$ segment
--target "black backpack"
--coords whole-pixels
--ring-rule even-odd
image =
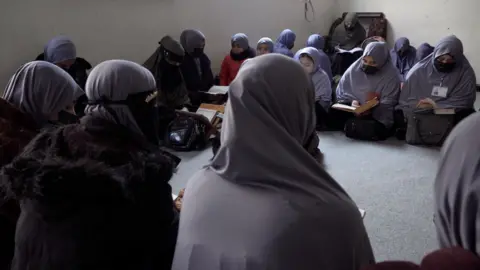
[[[206,126],[198,120],[192,117],[186,116],[179,116],[171,122],[168,126],[165,136],[165,142],[166,146],[176,151],[189,151],[200,150],[204,149],[207,143],[207,137]]]

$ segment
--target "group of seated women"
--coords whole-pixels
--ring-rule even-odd
[[[291,30],[283,30],[275,44],[270,38],[262,38],[257,45],[257,56],[250,60],[255,54],[244,33],[232,36],[230,54],[225,57],[220,80],[230,86],[222,130],[221,145],[211,162],[189,181],[184,198],[181,217],[174,206],[169,182],[179,162],[178,158],[159,147],[158,121],[160,105],[177,109],[192,105],[192,100],[206,98],[196,93],[206,91],[213,83],[210,61],[204,52],[205,38],[198,30],[185,30],[178,41],[169,36],[162,38],[156,51],[142,66],[126,60],[109,60],[94,66],[83,86],[76,78],[77,72],[69,72],[78,60],[74,44],[67,37],[57,37],[46,46],[42,60],[23,64],[10,79],[0,100],[0,269],[30,270],[53,269],[270,269],[385,269],[384,264],[376,265],[371,245],[356,204],[339,184],[328,174],[315,154],[318,149],[317,122],[334,123],[340,128],[352,127],[356,121],[373,121],[378,138],[386,137],[394,124],[394,110],[406,112],[429,96],[439,104],[458,109],[464,118],[473,107],[475,78],[459,40],[452,36],[443,39],[428,56],[412,67],[400,91],[401,81],[385,43],[375,42],[367,47],[362,58],[353,64],[341,79],[336,94],[332,96],[332,80],[322,48],[322,36],[312,35],[307,41],[307,46],[293,55],[295,35]],[[435,188],[437,228],[441,250],[424,258],[425,263],[441,263],[436,269],[469,269],[479,265],[476,221],[479,195],[475,164],[478,160],[476,130],[480,129],[479,116],[474,116],[460,125],[446,144]],[[357,106],[375,97],[381,103],[368,114],[360,115],[334,113],[330,107],[333,102],[341,102]],[[431,90],[438,85],[445,94],[432,97]],[[409,263],[403,263],[405,267],[420,267]],[[87,101],[78,107],[81,96]],[[68,125],[61,117],[68,114]]]

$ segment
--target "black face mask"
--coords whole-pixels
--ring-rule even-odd
[[[293,43],[291,46],[287,46],[287,47],[289,50],[293,49],[294,45]]]
[[[155,104],[156,98],[147,103],[146,98],[154,92],[151,91],[135,94],[129,95],[126,101],[126,104],[131,112],[137,124],[149,142],[158,145],[159,141],[158,132],[158,111]]]
[[[345,30],[350,31],[352,31],[355,27],[355,25],[353,24],[348,25],[348,26],[345,24],[344,23]]]
[[[191,54],[190,55],[195,58],[197,58],[201,56],[203,53],[204,55],[204,48],[195,48]]]
[[[444,63],[437,60],[435,60],[434,63],[435,68],[440,72],[443,73],[450,73],[455,67],[455,63]]]
[[[366,65],[364,64],[361,68],[363,72],[367,74],[367,75],[371,75],[377,73],[379,69],[377,67]]]
[[[251,55],[250,48],[247,49],[242,52],[243,53],[236,54],[231,51],[230,50],[230,55],[233,60],[238,61],[242,61],[248,58],[249,58],[253,57]]]
[[[88,102],[89,105],[102,105],[104,109],[108,111],[114,118],[117,123],[120,123],[119,118],[118,120],[116,114],[110,106],[115,104],[120,105],[126,105],[129,109],[137,125],[140,129],[148,141],[153,144],[157,145],[159,144],[158,131],[158,111],[155,104],[155,98],[149,102],[146,101],[149,95],[153,94],[153,91],[148,91],[135,94],[129,95],[126,100],[118,101],[113,101],[104,99],[92,102]]]

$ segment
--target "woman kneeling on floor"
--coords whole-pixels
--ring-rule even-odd
[[[391,62],[388,48],[386,43],[382,42],[374,42],[367,46],[362,58],[356,61],[346,72],[340,81],[336,91],[337,99],[337,103],[345,104],[354,107],[358,107],[376,98],[380,104],[361,114],[358,114],[332,109],[329,120],[331,128],[344,130],[347,136],[352,138],[368,140],[384,140],[389,136],[394,120],[393,116],[394,108],[397,103],[400,89],[400,81],[396,70]]]
[[[474,104],[476,97],[476,79],[474,71],[466,57],[464,56],[462,43],[456,36],[449,36],[442,39],[435,48],[433,53],[428,56],[413,67],[404,83],[395,115],[397,130],[396,134],[398,139],[403,139],[405,135],[407,123],[406,119],[416,108],[435,107],[446,109],[454,109],[455,116],[454,121],[456,124],[469,115],[474,112]]]

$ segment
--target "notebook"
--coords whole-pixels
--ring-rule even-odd
[[[212,94],[227,94],[228,90],[229,87],[227,86],[221,86],[215,85],[211,87],[207,93]]]
[[[379,104],[379,103],[378,99],[375,98],[358,107],[355,107],[347,105],[337,103],[333,105],[332,106],[331,108],[348,112],[359,114],[363,113],[371,109]]]

